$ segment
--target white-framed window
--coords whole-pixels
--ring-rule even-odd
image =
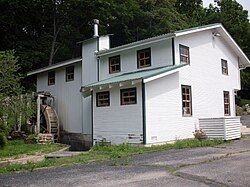
[[[180,63],[183,63],[190,64],[190,56],[189,47],[185,46],[180,44],[179,46],[180,58]]]
[[[182,85],[181,87],[182,91],[182,112],[183,116],[188,117],[188,116],[192,116],[192,99],[191,86]]]
[[[70,67],[66,67],[66,82],[73,81],[74,79],[74,66],[68,66]]]
[[[151,49],[149,48],[145,49],[144,49],[137,51],[137,66],[138,70],[140,68],[150,67],[151,65]]]
[[[116,73],[120,72],[121,68],[120,61],[120,55],[116,55],[118,56],[110,57],[109,60],[109,72],[110,74],[115,73]]]
[[[99,107],[105,107],[110,106],[110,92],[108,91],[103,91],[105,92],[100,92],[96,93],[96,106]]]
[[[136,88],[129,88],[125,89],[121,89],[120,92],[121,101],[121,105],[127,105],[136,104],[137,102],[137,97]]]
[[[48,85],[54,85],[55,83],[55,71],[52,71],[48,72]]]
[[[224,75],[228,75],[228,64],[227,60],[221,59],[222,75],[223,74]]]
[[[224,99],[224,115],[229,116],[230,116],[230,95],[229,91],[223,91]]]

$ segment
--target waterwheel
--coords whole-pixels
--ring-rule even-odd
[[[55,109],[51,106],[47,105],[41,105],[41,110],[43,117],[44,115],[46,125],[46,129],[47,133],[50,133],[54,135],[54,139],[57,143],[59,136],[59,119]]]

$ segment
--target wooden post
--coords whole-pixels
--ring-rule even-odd
[[[36,133],[40,133],[40,105],[41,95],[38,95],[37,98],[37,121],[36,130],[35,128]]]

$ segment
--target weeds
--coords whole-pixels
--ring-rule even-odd
[[[41,168],[55,166],[70,165],[80,163],[89,163],[95,161],[110,161],[111,165],[115,166],[120,165],[129,165],[132,161],[132,156],[138,154],[161,151],[165,151],[170,149],[174,149],[191,148],[196,147],[215,146],[224,143],[224,140],[216,139],[212,140],[208,139],[200,141],[196,139],[189,139],[187,140],[178,140],[173,144],[168,144],[156,146],[146,147],[127,145],[129,144],[115,145],[95,146],[89,151],[73,157],[64,158],[50,159],[46,159],[42,161],[36,163],[20,164],[15,164],[0,168],[0,173],[6,173],[16,171],[21,171],[25,170],[32,171],[37,168]]]

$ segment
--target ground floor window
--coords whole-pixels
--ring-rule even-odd
[[[226,115],[230,115],[230,96],[229,91],[224,91],[224,114]]]
[[[103,107],[110,106],[110,92],[108,91],[104,91],[106,92],[100,92],[96,93],[96,106],[99,107]]]
[[[137,100],[136,93],[136,88],[130,88],[126,89],[121,89],[120,92],[121,101],[121,105],[125,105],[136,104]]]
[[[182,85],[182,111],[183,116],[192,116],[192,99],[191,90],[191,86],[184,86]]]

